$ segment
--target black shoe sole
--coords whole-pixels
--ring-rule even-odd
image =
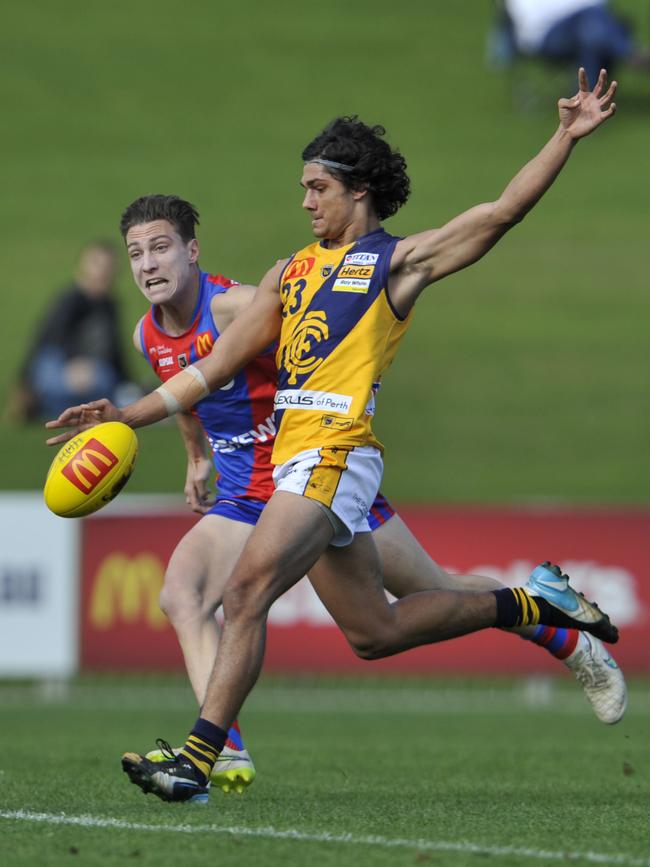
[[[147,771],[143,768],[141,757],[136,754],[125,754],[122,758],[121,762],[123,771],[126,773],[132,783],[136,785],[142,790],[144,794],[153,793],[162,800],[169,801],[171,800],[167,794],[161,790],[153,781]]]

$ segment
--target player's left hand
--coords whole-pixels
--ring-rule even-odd
[[[70,428],[62,433],[51,437],[46,440],[47,445],[56,445],[65,442],[82,431],[107,421],[122,421],[123,412],[106,399],[101,399],[92,402],[68,408],[61,413],[57,419],[46,422],[45,427],[51,429]]]
[[[560,126],[576,140],[590,134],[601,124],[616,112],[616,104],[612,101],[617,90],[617,82],[613,81],[603,95],[603,91],[607,84],[607,74],[605,69],[601,69],[597,82],[594,88],[590,91],[585,69],[581,67],[578,74],[579,84],[579,91],[572,99],[561,98],[558,102],[558,107],[560,119]]]
[[[188,464],[184,491],[187,503],[193,511],[199,514],[206,514],[214,503],[214,499],[211,495],[209,482],[214,472],[212,461],[208,458],[203,457],[198,459],[188,460]]]

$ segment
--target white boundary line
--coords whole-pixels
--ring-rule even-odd
[[[230,827],[214,825],[169,825],[129,822],[121,819],[96,817],[87,815],[71,816],[60,814],[39,813],[21,810],[13,811],[0,811],[0,819],[82,827],[177,833],[216,834],[268,839],[293,840],[300,842],[310,842],[377,846],[383,848],[402,848],[423,851],[451,852],[506,857],[516,857],[545,860],[557,863],[581,860],[591,863],[624,867],[650,867],[650,859],[633,857],[623,854],[608,854],[589,851],[550,851],[519,847],[483,845],[466,841],[454,842],[389,838],[371,835],[367,836],[310,832],[306,832],[295,829],[282,830],[271,827]]]

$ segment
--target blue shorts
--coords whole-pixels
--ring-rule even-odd
[[[367,517],[370,530],[373,531],[390,519],[396,512],[379,490]]]
[[[207,514],[213,515],[217,515],[254,526],[257,522],[265,505],[265,502],[249,498],[235,498],[231,499],[225,498],[218,498]]]
[[[256,524],[265,505],[265,502],[248,498],[236,498],[230,499],[224,498],[217,500],[207,514],[219,515],[229,519],[252,525]],[[384,496],[379,491],[367,518],[370,530],[373,531],[383,524],[396,513]]]

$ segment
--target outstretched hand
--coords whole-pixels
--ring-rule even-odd
[[[607,77],[606,70],[601,70],[596,84],[593,90],[589,90],[589,84],[584,67],[580,68],[578,73],[579,87],[578,93],[572,99],[562,98],[558,101],[560,121],[560,126],[576,140],[590,134],[602,123],[614,114],[616,110],[616,104],[612,101],[617,90],[617,82],[613,81],[605,93],[601,95],[607,84]]]
[[[57,445],[66,441],[79,433],[100,423],[111,421],[122,421],[123,413],[106,398],[69,408],[61,413],[57,419],[46,422],[45,427],[50,429],[70,428],[62,433],[51,437],[46,440],[47,445]]]

